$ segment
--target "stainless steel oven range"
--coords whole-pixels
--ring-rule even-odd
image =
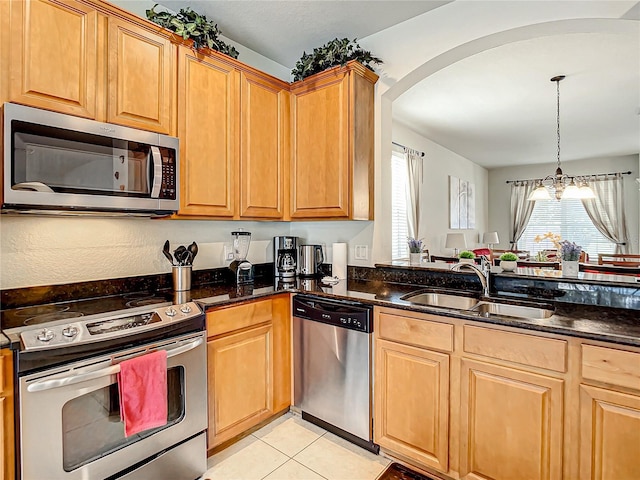
[[[24,326],[8,329],[8,338],[22,342],[16,357],[17,420],[20,429],[17,436],[18,467],[22,480],[41,479],[142,479],[195,480],[206,471],[206,444],[205,431],[207,426],[206,351],[204,314],[196,303],[190,302],[179,305],[164,303],[113,312],[72,315],[73,311],[63,309],[61,319],[38,324],[38,315]],[[117,377],[119,362],[158,350],[167,350],[167,374],[168,412],[166,425],[125,437],[120,411]]]

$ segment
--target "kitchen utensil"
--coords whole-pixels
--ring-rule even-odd
[[[190,244],[188,248],[188,249],[191,254],[191,263],[193,263],[193,261],[195,258],[198,252],[198,247],[195,241]]]
[[[171,256],[170,249],[170,244],[169,240],[166,240],[165,244],[164,244],[162,252],[172,265],[174,264],[173,257]]]
[[[187,250],[186,249],[185,247],[181,245],[174,250],[174,257],[177,265],[181,265],[181,263],[183,259],[183,252]]]

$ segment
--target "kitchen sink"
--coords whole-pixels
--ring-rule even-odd
[[[404,296],[400,299],[416,304],[460,310],[468,310],[478,304],[478,300],[474,298],[462,296],[439,293],[429,293],[413,293]]]
[[[493,315],[533,319],[545,319],[550,317],[554,314],[553,310],[543,308],[514,305],[501,303],[484,302],[480,302],[470,309],[471,312],[477,312],[479,315],[487,317]]]

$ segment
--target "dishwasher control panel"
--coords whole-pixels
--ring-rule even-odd
[[[314,297],[296,295],[293,300],[293,315],[296,317],[324,323],[340,327],[367,333],[372,333],[371,307],[365,305],[359,304],[321,299]]]

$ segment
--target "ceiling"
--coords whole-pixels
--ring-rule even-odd
[[[555,162],[557,156],[556,83],[549,81],[555,75],[567,75],[560,83],[561,161],[633,154],[640,152],[640,36],[636,34],[579,34],[548,36],[501,46],[462,60],[428,77],[411,88],[393,103],[394,118],[420,134],[472,161],[487,168],[513,165]]]
[[[556,85],[548,80],[555,75],[567,75],[560,85],[561,140],[561,161],[633,154],[640,152],[640,29],[618,34],[602,33],[554,35],[507,44],[467,58],[445,68],[419,82],[393,102],[393,119],[450,150],[486,168],[556,161]],[[225,36],[289,68],[293,67],[304,51],[308,52],[336,37],[363,38],[420,15],[443,17],[443,9],[437,8],[451,2],[430,0],[393,1],[319,0],[160,0],[161,5],[175,11],[188,6],[216,21]],[[445,18],[440,28],[460,28],[460,18]],[[640,2],[623,16],[630,20],[639,20]],[[393,58],[394,62],[401,61],[414,65],[408,59]],[[135,0],[119,1],[131,5]]]
[[[291,69],[305,51],[309,52],[335,38],[360,39],[436,8],[451,1],[379,0],[370,1],[354,0],[234,0],[160,0],[160,4],[176,12],[188,6],[217,23],[223,35]]]

